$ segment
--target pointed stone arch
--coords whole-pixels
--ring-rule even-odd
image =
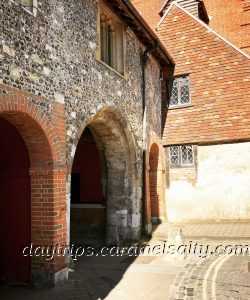
[[[107,244],[118,243],[125,240],[138,238],[140,230],[140,216],[141,194],[141,178],[138,166],[138,158],[134,136],[129,124],[124,115],[118,107],[114,105],[108,105],[99,107],[86,118],[78,132],[72,147],[73,149],[71,159],[68,166],[71,173],[73,159],[77,143],[87,125],[95,134],[101,143],[104,150],[107,167],[107,215],[106,240]],[[67,194],[70,200],[70,185],[68,185]],[[68,205],[68,214],[69,216],[70,205]]]

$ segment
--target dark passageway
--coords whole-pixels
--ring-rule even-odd
[[[105,163],[104,154],[103,159],[94,137],[90,129],[87,127],[82,134],[78,144],[73,164],[71,178],[71,242],[82,243],[92,243],[99,240],[103,243],[105,236],[106,206],[106,195],[105,184],[106,180]]]
[[[0,280],[23,282],[29,282],[30,278],[30,258],[22,256],[22,248],[30,243],[31,237],[31,204],[30,187],[29,166],[30,164],[28,151],[22,138],[16,128],[0,117],[0,200],[1,205],[0,214],[0,258]]]

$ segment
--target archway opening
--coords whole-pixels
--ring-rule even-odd
[[[150,194],[150,199],[151,217],[151,221],[153,225],[161,223],[160,222],[160,213],[159,200],[160,202],[158,191],[158,173],[159,153],[159,149],[157,145],[155,144],[154,143],[151,147],[149,155],[149,160],[150,172],[149,176]]]
[[[31,265],[30,257],[24,257],[22,254],[22,249],[31,243],[31,194],[29,170],[30,164],[29,154],[21,135],[15,127],[5,120],[0,118],[0,201],[1,205],[0,214],[0,264],[0,280],[23,282],[29,282]]]
[[[79,139],[72,167],[71,178],[71,242],[79,244],[86,243],[90,244],[92,243],[96,244],[99,243],[103,244],[105,238],[106,218],[106,166],[105,157],[100,143],[92,130],[87,126]]]
[[[70,231],[70,238],[71,242],[75,240],[76,235],[78,235],[77,240],[84,243],[87,236],[86,231],[91,240],[95,241],[97,231],[102,233],[105,244],[112,245],[121,243],[123,241],[136,239],[139,235],[140,229],[140,195],[138,192],[140,189],[140,176],[137,167],[137,161],[136,152],[133,135],[125,119],[117,108],[113,107],[107,106],[93,114],[88,118],[79,133],[76,140],[76,150],[73,162],[71,168],[72,180],[71,184]],[[79,199],[80,197],[79,186],[82,182],[78,175],[73,173],[79,173],[76,168],[78,158],[81,151],[87,151],[86,139],[91,139],[92,143],[92,149],[97,148],[90,154],[86,155],[94,179],[92,187],[89,191],[94,200],[90,201],[86,199],[89,203],[74,204],[72,196]],[[92,228],[97,228],[97,224],[102,231],[94,230],[94,234],[90,229],[85,222],[89,217],[84,213],[88,213],[87,208],[93,209],[93,205],[98,206],[99,212],[102,208],[102,213],[95,212],[94,216],[91,220]],[[81,209],[81,215],[78,219],[78,226],[77,225],[75,211]],[[99,191],[97,199],[94,196],[93,189],[95,189],[95,193]],[[79,234],[80,227],[85,228],[81,230],[81,234]],[[87,164],[83,162],[86,170]],[[81,221],[82,226],[79,226],[79,221]],[[95,223],[96,227],[92,225]]]

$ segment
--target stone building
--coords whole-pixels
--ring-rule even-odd
[[[150,219],[151,203],[145,203],[145,182],[150,180],[143,175],[144,162],[154,161],[156,173],[159,160],[146,152],[152,145],[156,155],[162,155],[159,151],[162,127],[161,112],[162,103],[161,82],[162,72],[174,62],[156,35],[142,18],[129,1],[98,1],[94,0],[70,1],[9,0],[1,3],[1,14],[3,18],[3,36],[1,40],[1,54],[0,147],[1,246],[0,279],[23,281],[31,281],[36,285],[54,285],[67,277],[67,258],[61,256],[49,261],[40,256],[22,256],[22,249],[28,245],[64,245],[72,242],[83,242],[90,237],[106,239],[106,243],[117,243],[138,238],[141,230],[142,218],[146,211]],[[160,207],[152,204],[155,219],[164,219],[164,191],[159,198]],[[162,168],[157,181],[165,182]]]
[[[250,41],[248,31],[250,16],[249,5],[248,1],[240,0],[210,1],[188,0],[166,1],[155,0],[147,1],[147,6],[143,1],[135,0],[134,3],[149,22],[175,61],[174,71],[165,73],[166,92],[164,117],[165,121],[162,139],[166,155],[166,196],[167,218],[170,222],[193,221],[201,221],[250,220],[250,192],[249,188],[250,164],[250,63],[248,52]],[[155,18],[150,12],[162,5],[161,10],[155,11]],[[151,11],[147,11],[150,5]]]
[[[215,8],[214,1],[186,0],[169,1],[165,0],[140,1],[110,0],[78,0],[66,1],[8,0],[1,3],[3,34],[1,42],[0,155],[0,197],[1,203],[0,243],[5,246],[0,248],[0,280],[30,281],[35,285],[54,285],[67,278],[67,256],[57,256],[49,261],[40,255],[22,255],[23,249],[31,244],[38,246],[102,241],[108,244],[116,244],[138,238],[142,229],[152,232],[152,225],[163,221],[248,220],[250,211],[249,170],[250,107],[249,102],[250,83],[249,43],[245,33],[249,24],[249,8],[247,1],[233,0],[227,9]],[[222,27],[222,19],[230,20],[233,8],[240,18],[231,22],[231,30]],[[237,30],[237,36],[231,34]]]

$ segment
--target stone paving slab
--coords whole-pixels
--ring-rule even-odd
[[[250,239],[250,221],[248,222],[216,222],[212,223],[206,222],[198,223],[165,223],[161,224],[154,228],[153,235],[154,238],[164,239],[166,240],[171,232],[174,231],[182,230],[182,234],[184,239],[191,239],[224,240],[228,240],[232,239],[233,240],[242,239],[246,240]]]

